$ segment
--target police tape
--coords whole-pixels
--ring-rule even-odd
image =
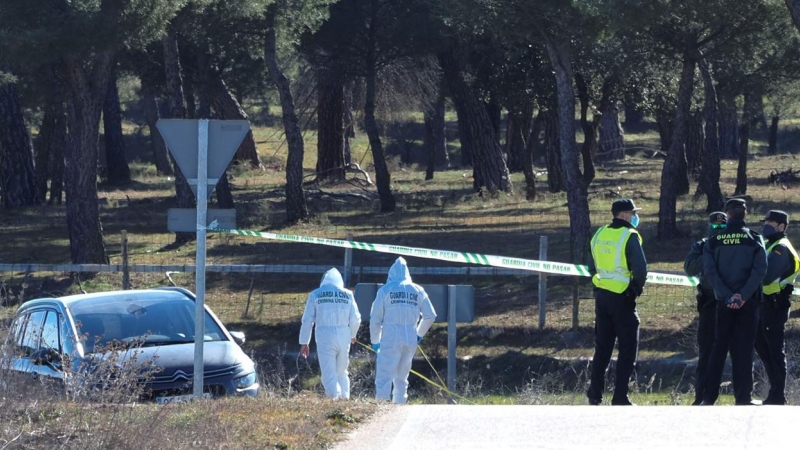
[[[263,238],[274,240],[330,246],[342,248],[394,254],[459,263],[463,263],[547,273],[562,275],[582,276],[586,277],[590,276],[588,266],[547,261],[535,260],[484,254],[431,249],[354,241],[285,234],[272,233],[249,230],[214,228],[209,228],[208,231]],[[695,287],[699,282],[698,278],[681,275],[655,272],[648,272],[647,283],[681,286]],[[800,289],[795,289],[793,295],[800,295]]]

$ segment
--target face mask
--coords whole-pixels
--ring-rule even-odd
[[[636,228],[637,228],[640,222],[640,219],[638,215],[633,215],[630,222],[633,227]]]
[[[764,225],[762,229],[762,234],[764,237],[768,237],[776,233],[777,233],[777,231],[774,226],[768,225]]]

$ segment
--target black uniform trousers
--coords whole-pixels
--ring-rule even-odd
[[[727,354],[730,352],[732,367],[732,378],[736,404],[750,404],[752,399],[753,379],[752,367],[753,363],[755,341],[758,327],[759,305],[760,293],[747,301],[740,309],[728,308],[725,301],[717,300],[716,305],[716,332],[706,374],[706,384],[703,396],[706,404],[714,404],[718,397],[721,380]]]
[[[769,394],[765,400],[766,404],[786,404],[785,389],[787,373],[787,365],[784,340],[785,326],[789,317],[790,304],[787,305],[788,301],[781,302],[778,298],[780,294],[766,296],[760,307],[760,314],[758,332],[756,337],[755,348],[763,364],[769,380],[770,386]]]
[[[615,387],[612,403],[616,400],[626,401],[628,392],[628,383],[634,369],[638,348],[640,320],[636,308],[636,300],[629,299],[626,294],[618,294],[602,289],[595,289],[595,350],[592,361],[591,381],[587,396],[592,401],[601,402],[605,386],[605,374],[613,352],[615,340],[618,340],[618,358],[616,368]]]
[[[716,330],[716,301],[713,297],[711,298],[706,297],[702,294],[698,294],[698,310],[699,314],[697,331],[698,361],[696,370],[695,391],[695,405],[700,404],[703,400],[707,375],[706,375]]]

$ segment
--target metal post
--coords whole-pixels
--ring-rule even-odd
[[[130,271],[128,257],[128,245],[127,234],[126,230],[121,230],[121,241],[122,263],[122,282],[123,290],[130,290]]]
[[[197,191],[197,240],[196,261],[196,287],[195,334],[193,392],[195,398],[201,398],[203,394],[204,378],[204,328],[205,310],[204,306],[205,290],[206,236],[207,214],[208,182],[208,129],[209,121],[201,118],[198,122],[198,168]]]
[[[539,279],[538,293],[539,303],[539,319],[538,323],[539,329],[544,329],[546,318],[546,304],[547,274],[544,272],[539,272]],[[547,261],[547,236],[540,236],[539,260],[543,261]]]
[[[352,276],[352,260],[353,252],[352,248],[345,248],[344,269],[344,285],[346,288],[352,285],[350,283]],[[347,232],[346,238],[348,241],[352,241],[353,237],[352,233]]]
[[[448,313],[448,326],[447,331],[448,343],[447,376],[447,387],[451,392],[455,392],[456,384],[456,365],[457,361],[456,354],[457,332],[456,321],[456,313],[457,289],[455,285],[448,285],[447,293]],[[450,402],[455,401],[451,397]]]

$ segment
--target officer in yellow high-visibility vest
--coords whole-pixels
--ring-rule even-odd
[[[647,276],[647,264],[642,247],[642,237],[636,229],[639,223],[638,209],[631,199],[619,199],[612,203],[612,224],[600,228],[591,240],[591,257],[589,261],[589,269],[595,289],[595,350],[592,361],[591,382],[587,394],[590,405],[601,405],[605,384],[605,373],[611,358],[616,340],[618,340],[618,358],[616,368],[616,380],[611,405],[633,405],[628,397],[628,383],[634,368],[638,349],[639,331],[639,318],[636,308],[636,298],[641,295]]]
[[[787,365],[784,340],[785,326],[789,317],[790,302],[795,280],[800,270],[800,258],[787,237],[787,229],[790,219],[786,212],[778,210],[770,210],[763,219],[762,235],[766,240],[768,269],[764,279],[763,300],[760,306],[759,329],[756,337],[755,348],[765,368],[771,389],[762,404],[782,405],[786,404],[785,389],[787,370]]]

